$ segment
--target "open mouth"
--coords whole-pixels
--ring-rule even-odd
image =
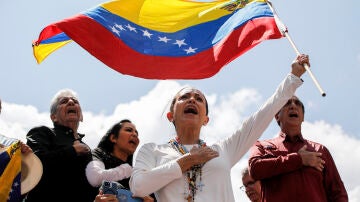
[[[197,115],[198,113],[197,109],[196,108],[192,106],[189,106],[185,108],[184,113],[186,114],[190,114],[188,113],[193,114]]]
[[[73,109],[71,109],[67,110],[67,112],[68,114],[72,113],[76,114],[77,112],[77,111]]]
[[[291,114],[290,112],[289,117],[293,118],[292,117],[298,118],[298,114],[294,112],[292,113]]]
[[[134,140],[129,140],[129,144],[132,144],[136,146],[138,145],[138,141]]]

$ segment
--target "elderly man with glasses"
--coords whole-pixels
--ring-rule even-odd
[[[242,180],[243,186],[240,187],[241,190],[244,191],[250,200],[252,202],[260,202],[261,200],[261,185],[259,180],[255,180],[251,177],[249,173],[248,168],[244,168],[242,172]]]

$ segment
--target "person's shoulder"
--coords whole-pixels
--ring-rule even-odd
[[[36,128],[44,130],[51,130],[51,128],[47,126],[43,125],[41,125],[33,128]]]
[[[106,151],[99,147],[98,147],[94,149],[93,149],[91,153],[92,153],[93,160],[103,161],[104,158],[110,158],[108,157],[112,155],[106,152]]]
[[[151,142],[147,143],[143,143],[145,144],[141,145],[139,150],[147,152],[162,151],[166,150],[167,149],[171,148],[168,143],[162,144],[158,144]]]
[[[277,142],[279,141],[279,137],[275,137],[273,138],[261,140],[257,140],[254,145],[258,147],[262,147],[266,149],[276,148]]]
[[[145,143],[139,147],[142,148],[147,148],[145,149],[155,148],[161,145],[156,145],[158,144],[151,142],[147,142],[149,143]]]
[[[316,151],[319,151],[328,150],[325,145],[322,144],[311,140],[306,139],[305,142],[306,140],[307,144],[311,145]]]
[[[147,142],[143,144],[143,146],[147,145],[148,146],[157,146],[158,147],[167,146],[170,144],[168,143],[164,143],[158,144],[154,142]]]
[[[38,130],[47,131],[51,131],[51,127],[50,129],[48,126],[40,125],[42,126],[37,126],[32,128],[31,130]]]
[[[280,140],[282,138],[280,136],[276,136],[276,137],[265,139],[261,139],[257,140],[257,142],[265,144],[270,143],[274,143]]]
[[[52,129],[46,126],[36,126],[29,130],[28,135],[30,134],[37,133],[52,133]]]

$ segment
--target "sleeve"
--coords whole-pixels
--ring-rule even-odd
[[[46,162],[46,165],[58,165],[58,162],[66,162],[76,160],[77,155],[75,150],[73,146],[71,145],[64,146],[60,148],[54,149],[55,146],[53,142],[54,135],[50,128],[44,126],[38,127],[32,129],[26,134],[27,144],[40,159],[43,163]]]
[[[330,153],[326,147],[324,147],[323,156],[325,153],[325,160],[326,158],[324,173],[324,183],[328,201],[339,202],[348,202],[348,195],[337,169],[334,161]]]
[[[125,163],[118,166],[114,168],[109,169],[105,169],[105,166],[103,162],[98,160],[94,160],[90,162],[89,162],[86,168],[86,176],[88,180],[89,183],[94,187],[100,187],[102,183],[103,180],[114,181],[119,181],[125,178],[129,178],[131,174],[132,170],[132,168],[129,164]]]
[[[258,141],[250,148],[249,168],[249,172],[253,179],[260,180],[272,177],[281,174],[291,172],[298,169],[302,168],[302,159],[298,153],[288,153],[290,154],[276,156],[271,154],[271,152],[267,152],[263,145]]]
[[[249,149],[254,143],[262,134],[271,122],[275,115],[294,94],[295,90],[302,84],[302,80],[298,77],[292,74],[288,74],[286,78],[280,83],[278,87],[272,96],[261,106],[259,110],[243,122],[242,126],[231,136],[220,143],[220,147],[224,149],[228,154],[230,160],[233,167],[240,159]]]
[[[132,175],[129,182],[131,191],[135,196],[139,197],[143,197],[151,194],[157,191],[175,179],[182,178],[182,172],[180,167],[175,159],[163,164],[159,166],[155,165],[157,161],[155,153],[160,151],[155,151],[157,146],[153,143],[145,144],[140,148],[135,157],[134,168]]]

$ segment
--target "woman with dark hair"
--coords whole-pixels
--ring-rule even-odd
[[[97,147],[92,152],[93,156],[93,160],[89,162],[86,168],[86,175],[89,182],[93,187],[100,187],[103,180],[120,182],[119,183],[128,190],[129,188],[129,178],[132,171],[132,167],[131,167],[133,155],[139,143],[138,132],[135,125],[128,119],[124,119],[117,123],[112,126],[102,138],[99,143]],[[147,201],[147,199],[151,198],[150,202],[154,200],[150,197],[144,197],[144,200]]]
[[[260,109],[242,123],[238,129],[227,137],[210,145],[206,144],[204,140],[200,138],[201,129],[208,124],[209,120],[208,111],[209,113],[208,104],[205,95],[198,89],[190,87],[184,88],[177,93],[173,99],[167,115],[168,120],[174,125],[175,130],[175,134],[173,139],[166,143],[159,144],[155,143],[149,143],[142,145],[134,158],[134,169],[130,181],[131,190],[135,196],[144,196],[154,192],[158,201],[170,202],[230,202],[235,201],[232,187],[231,176],[231,169],[242,157],[261,135],[270,123],[274,116],[293,94],[298,87],[303,83],[300,77],[305,71],[303,64],[309,62],[308,56],[304,55],[299,55],[293,63],[291,73],[289,73],[274,93]]]

